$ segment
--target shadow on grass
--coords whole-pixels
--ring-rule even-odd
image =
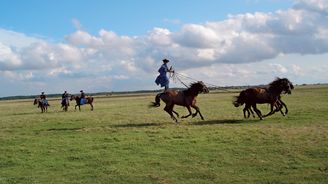
[[[136,124],[130,123],[128,124],[119,124],[113,125],[110,127],[115,128],[139,128],[146,127],[157,126],[161,126],[164,124],[156,123],[146,123]]]
[[[75,131],[83,129],[85,127],[77,127],[75,128],[54,128],[46,129],[46,131]]]
[[[49,110],[49,108],[47,112],[43,112],[43,114],[41,111],[25,112],[19,112],[15,113],[17,112],[12,113],[12,115],[41,115],[52,114],[63,113],[78,112],[78,109],[77,111],[73,110],[69,111],[65,111],[61,109],[57,110]]]
[[[255,120],[257,119],[251,120],[245,120],[241,119],[237,120],[221,119],[223,120],[215,120],[191,122],[187,123],[187,125],[194,125],[198,126],[207,125],[211,125],[228,124],[251,124],[261,122],[261,120]],[[140,128],[149,127],[162,126],[167,124],[178,125],[182,122],[177,123],[173,122],[171,123],[145,123],[133,124],[135,123],[121,124],[112,125],[109,127],[116,128]]]
[[[200,125],[198,126],[206,125],[210,125],[227,124],[244,124],[257,123],[261,121],[259,120],[243,120],[241,119],[237,120],[224,119],[220,120],[217,120],[201,121],[189,123],[192,125]]]

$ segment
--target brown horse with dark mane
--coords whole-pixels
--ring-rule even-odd
[[[250,114],[249,112],[253,113],[251,109],[251,106],[261,120],[262,118],[271,115],[278,111],[281,111],[283,115],[282,109],[283,105],[285,108],[287,114],[288,110],[286,105],[281,99],[281,95],[282,93],[286,93],[291,94],[291,90],[295,88],[294,87],[292,83],[286,78],[277,78],[277,79],[270,83],[268,88],[249,88],[240,92],[239,96],[237,96],[235,101],[233,103],[235,107],[245,104],[245,108],[243,110],[245,119],[246,117],[246,112],[248,112],[248,118]],[[267,114],[263,116],[260,110],[256,108],[256,104],[263,104],[268,102],[271,106],[271,111]],[[274,107],[276,108],[274,111]]]
[[[86,102],[85,104],[81,104],[81,98],[78,96],[71,95],[70,101],[71,99],[71,101],[74,100],[76,101],[75,109],[75,111],[77,106],[79,107],[79,111],[81,111],[80,107],[81,105],[90,104],[91,108],[91,111],[93,111],[93,104],[94,98],[92,97],[86,97],[85,100],[86,98]]]
[[[155,102],[150,106],[155,107],[159,107],[160,105],[160,100],[164,101],[166,105],[164,109],[171,117],[171,118],[177,122],[177,121],[176,117],[172,114],[175,113],[179,118],[179,114],[175,111],[173,109],[175,104],[176,105],[183,106],[187,108],[189,112],[189,114],[185,116],[180,117],[182,118],[186,118],[190,116],[195,117],[198,113],[203,121],[204,119],[202,115],[198,106],[196,106],[196,97],[197,97],[199,93],[208,93],[209,91],[205,84],[201,81],[198,82],[194,83],[191,84],[189,88],[183,91],[169,90],[166,91],[162,93],[157,94],[155,98]],[[194,113],[192,113],[191,108],[191,107],[195,109],[197,111]]]
[[[41,99],[35,98],[34,101],[33,105],[39,104],[38,105],[37,107],[41,109],[41,113],[46,112],[47,112],[47,109],[48,105],[44,103]]]

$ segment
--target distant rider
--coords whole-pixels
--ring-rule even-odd
[[[65,105],[69,106],[69,98],[68,100],[69,96],[70,95],[66,92],[68,91],[63,91],[65,92],[62,94],[62,103],[60,103],[64,106]]]
[[[85,92],[84,94],[83,90],[79,91],[81,92],[80,99],[80,103],[81,105],[86,104]]]
[[[46,106],[50,106],[48,102],[47,98],[44,92],[41,92],[40,98],[42,103]]]

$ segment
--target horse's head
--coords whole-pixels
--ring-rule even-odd
[[[33,105],[36,105],[38,103],[38,99],[36,98],[35,97]]]
[[[70,101],[74,100],[75,98],[75,96],[73,95],[70,96]]]
[[[291,94],[291,90],[295,88],[294,87],[292,83],[286,78],[277,78],[276,80],[270,83],[270,87],[278,89],[282,92],[285,93]]]
[[[286,93],[291,94],[291,90],[295,88],[294,87],[292,83],[286,78],[282,78],[284,79],[280,79],[281,87],[282,88],[284,93]]]
[[[294,88],[293,84],[287,79],[289,83],[289,90],[286,91],[288,92],[286,93],[291,94],[291,90],[295,89]]]
[[[190,89],[195,91],[199,93],[209,93],[209,89],[207,87],[202,81],[197,81],[199,82],[193,83],[191,84]]]

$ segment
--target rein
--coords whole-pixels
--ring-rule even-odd
[[[171,77],[172,77],[174,81],[177,80],[187,88],[189,88],[189,86],[184,83],[180,78],[178,75],[181,75],[179,74],[175,72],[174,72]]]
[[[174,71],[172,75],[169,77],[174,79],[172,80],[175,81],[177,80],[186,87],[188,88],[189,87],[184,81],[183,83],[183,79],[186,80],[188,80],[192,82],[196,82],[201,81],[194,78],[188,76]],[[202,82],[205,84],[210,87],[217,88],[221,88],[220,86],[205,82]],[[221,90],[229,92],[229,90],[223,89],[219,89]]]

